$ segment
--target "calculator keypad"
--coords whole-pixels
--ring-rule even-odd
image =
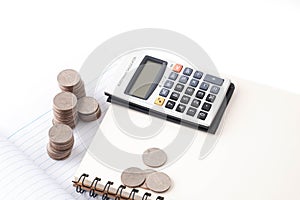
[[[201,120],[205,120],[211,110],[219,92],[224,81],[225,80],[208,74],[203,74],[203,72],[187,67],[185,67],[179,64],[175,64],[172,69],[169,75],[167,75],[168,79],[164,83],[163,87],[159,93],[159,97],[155,100],[155,104],[160,106],[164,105],[164,107],[168,109],[175,110],[176,112],[183,113],[191,117],[194,117]]]

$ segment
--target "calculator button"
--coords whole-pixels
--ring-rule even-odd
[[[163,97],[157,97],[157,98],[154,103],[157,105],[162,106],[165,100]]]
[[[205,96],[205,92],[198,90],[196,94],[196,97],[200,99],[201,99]]]
[[[176,111],[183,113],[186,108],[186,106],[182,104],[179,104],[176,109]]]
[[[164,87],[169,88],[169,89],[172,88],[172,87],[174,83],[175,82],[173,82],[169,80],[167,80],[164,85]]]
[[[190,97],[184,95],[181,99],[180,102],[186,104],[189,102],[190,98]]]
[[[194,87],[198,87],[197,86],[199,83],[199,81],[195,79],[192,79],[190,82],[190,86]]]
[[[191,106],[192,106],[196,108],[198,108],[200,105],[201,101],[196,99],[193,99],[192,104],[191,102]]]
[[[177,64],[173,67],[173,71],[178,72],[178,73],[182,70],[183,66],[179,64]]]
[[[194,88],[189,87],[185,90],[185,94],[192,95],[193,95],[193,94],[195,90]]]
[[[171,72],[169,76],[169,79],[174,80],[176,80],[178,76],[178,74],[174,72]]]
[[[200,90],[201,89],[206,91],[209,87],[209,84],[204,82],[202,82],[200,86]]]
[[[193,70],[194,69],[189,68],[185,68],[183,72],[184,75],[190,76],[192,74]]]
[[[194,108],[189,108],[186,114],[192,116],[194,116],[195,115],[197,110]]]
[[[180,83],[185,83],[183,84],[187,83],[187,82],[189,78],[186,76],[181,76],[179,80]]]
[[[175,92],[172,92],[171,97],[170,95],[170,99],[175,100],[175,101],[179,99],[180,94]]]
[[[175,105],[175,102],[169,100],[166,104],[165,107],[171,109],[173,109]]]
[[[211,90],[209,91],[214,94],[218,94],[218,93],[220,89],[220,88],[216,86],[212,86]]]
[[[212,105],[208,103],[205,102],[202,107],[202,110],[209,111],[210,110]]]
[[[164,88],[163,87],[159,94],[160,96],[167,97],[169,93],[169,90]]]
[[[206,101],[213,103],[216,97],[215,95],[211,94],[210,94],[206,97]]]
[[[184,86],[185,85],[179,84],[177,84],[174,89],[176,91],[181,92],[183,90]]]
[[[204,79],[206,81],[210,83],[212,83],[216,85],[221,86],[223,83],[224,81],[225,80],[211,75],[207,74]]]
[[[198,115],[198,118],[202,120],[205,120],[207,116],[207,113],[203,112],[204,111],[200,111]]]
[[[197,79],[201,79],[201,78],[203,75],[203,73],[199,71],[196,71],[193,76],[193,77]]]

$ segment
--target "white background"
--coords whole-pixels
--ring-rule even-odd
[[[56,80],[56,76],[62,69],[69,68],[79,69],[86,58],[94,49],[104,41],[117,34],[137,28],[161,28],[168,29],[182,33],[195,41],[209,54],[220,72],[251,80],[300,94],[300,74],[298,73],[300,65],[300,2],[296,0],[253,0],[249,1],[235,0],[186,1],[164,0],[155,0],[147,1],[139,0],[79,1],[69,0],[71,1],[54,0],[46,2],[29,0],[25,1],[0,1],[0,83],[1,91],[0,112],[0,133],[7,135],[21,127],[40,115],[51,109],[53,96],[59,91]]]

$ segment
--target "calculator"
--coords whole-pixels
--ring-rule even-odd
[[[106,91],[105,93],[108,97],[107,101],[113,103],[121,105],[180,124],[188,126],[211,133],[215,133],[219,125],[220,121],[234,90],[234,85],[229,79],[220,77],[214,74],[206,73],[204,68],[194,66],[185,59],[175,53],[164,50],[154,49],[144,49],[134,51],[121,56],[112,62],[111,65],[117,65],[122,76],[113,91]]]

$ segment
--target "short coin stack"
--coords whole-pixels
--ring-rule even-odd
[[[78,100],[78,104],[77,106],[79,118],[83,121],[89,122],[92,121],[96,120],[100,117],[101,113],[101,111],[98,103],[94,98],[90,97],[83,97]]]
[[[68,92],[61,92],[54,97],[53,104],[53,113],[54,115],[53,124],[65,124],[71,127],[71,128],[75,128],[76,125],[78,121],[77,104],[77,100],[76,96],[72,93]]]
[[[144,170],[134,167],[130,167],[130,168],[124,170],[121,175],[121,180],[123,184],[129,187],[135,188],[138,187],[151,190],[158,193],[166,192],[172,186],[172,182],[169,176],[166,174],[162,172],[158,172],[152,169],[148,169]],[[152,148],[148,149],[144,152],[143,157],[144,164],[150,167],[159,167],[163,166],[166,162],[167,161],[167,157],[166,153],[162,150],[157,148]]]
[[[78,99],[82,97],[86,96],[85,87],[84,88],[84,83],[81,78],[78,72],[72,69],[66,69],[59,73],[57,77],[57,80],[62,91],[71,92],[75,94],[75,95]]]
[[[71,154],[72,148],[74,144],[74,140],[73,133],[72,129],[68,126],[63,124],[58,124],[51,127],[48,134],[49,136],[49,142],[47,146],[47,152],[49,156],[53,159],[58,160],[62,160],[66,158]]]

